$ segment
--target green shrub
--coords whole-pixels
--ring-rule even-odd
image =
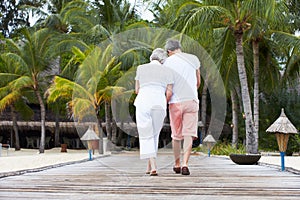
[[[299,153],[300,151],[300,136],[299,134],[293,135],[292,133],[289,137],[289,140],[287,146],[286,155],[292,155],[294,153]]]
[[[232,145],[227,143],[217,143],[211,150],[211,154],[216,155],[227,155],[227,156],[231,154],[244,154],[246,153],[246,149],[245,146],[241,145],[237,148],[232,147]]]
[[[228,156],[231,154],[246,154],[246,149],[244,145],[239,145],[239,147],[237,148],[232,147],[232,146],[230,143],[226,142],[218,142],[218,143],[214,145],[211,149],[211,155],[224,155]],[[206,145],[203,145],[193,148],[193,151],[199,152],[203,152],[207,153],[208,149]]]

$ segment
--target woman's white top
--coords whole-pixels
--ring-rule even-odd
[[[167,101],[166,103],[166,98],[165,94],[167,85],[174,83],[172,74],[168,68],[162,66],[160,62],[154,60],[147,64],[142,65],[138,66],[135,79],[139,81],[140,89],[139,87],[139,92],[135,100],[134,105],[146,108],[152,108],[160,105],[163,109],[166,109]]]

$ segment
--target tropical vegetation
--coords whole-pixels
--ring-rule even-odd
[[[300,85],[299,77],[300,57],[299,19],[300,4],[299,0],[161,0],[155,1],[103,0],[99,1],[81,0],[55,1],[36,0],[38,1],[10,1],[1,7],[0,36],[0,110],[3,114],[8,110],[12,113],[14,146],[16,150],[20,150],[18,120],[31,120],[33,113],[30,105],[39,105],[41,127],[39,152],[43,153],[45,149],[45,126],[47,109],[52,109],[58,116],[62,116],[78,123],[89,122],[96,123],[95,131],[100,137],[100,144],[105,134],[114,145],[118,143],[118,132],[126,119],[126,113],[114,114],[119,111],[112,106],[115,102],[122,104],[121,97],[127,101],[129,109],[128,113],[134,120],[133,91],[134,72],[137,66],[148,61],[149,54],[153,48],[164,46],[160,32],[164,30],[176,31],[178,38],[184,40],[184,34],[203,47],[214,62],[224,84],[226,109],[221,136],[215,140],[226,140],[225,149],[238,149],[241,145],[247,153],[257,153],[262,150],[277,150],[275,137],[264,132],[279,115],[281,108],[285,108],[286,114],[299,131]],[[200,118],[203,123],[201,130],[201,140],[208,134],[212,134],[208,128],[214,114],[212,106],[213,91],[210,91],[211,75],[207,72],[210,67],[203,60],[202,73],[202,83],[198,93],[201,101]],[[290,137],[292,151],[300,152],[299,135]],[[136,38],[150,37],[142,41],[129,37],[122,37],[123,33],[136,30]],[[152,13],[151,20],[140,18],[144,8]],[[157,37],[151,37],[150,31],[157,27]],[[140,29],[149,30],[149,34],[137,35]],[[58,125],[54,144],[58,145],[59,126]],[[199,60],[206,59],[201,54]],[[231,141],[229,148],[227,141]]]

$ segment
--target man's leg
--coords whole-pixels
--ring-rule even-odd
[[[184,140],[183,147],[184,153],[182,165],[182,174],[185,175],[189,175],[190,173],[188,167],[188,163],[192,149],[193,137],[197,138],[198,115],[199,108],[199,104],[195,101],[188,101],[183,103],[184,110],[183,121],[183,128],[182,132],[184,136]]]
[[[170,122],[172,134],[172,144],[174,157],[175,161],[175,166],[174,164],[173,171],[176,173],[180,173],[181,171],[180,154],[181,156],[181,140],[183,139],[181,134],[182,132],[182,108],[180,103],[172,103],[174,104],[169,104],[169,112]]]
[[[181,144],[181,140],[174,140],[173,138],[172,143],[174,156],[175,162],[175,166],[173,167],[180,167],[180,160]]]
[[[184,152],[183,161],[182,166],[188,166],[188,163],[190,156],[192,148],[193,139],[192,136],[184,136],[183,150]]]

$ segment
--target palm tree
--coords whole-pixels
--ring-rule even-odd
[[[134,6],[131,6],[131,3],[127,0],[104,0],[100,1],[96,1],[92,3],[93,8],[100,18],[100,21],[103,26],[111,34],[115,34],[124,31],[127,26],[134,23],[138,21],[138,16],[136,15],[136,11]]]
[[[203,1],[202,5],[198,5],[197,7],[190,11],[186,22],[185,29],[190,28],[201,25],[209,29],[215,28],[219,28],[223,27],[231,31],[235,39],[235,46],[239,78],[241,87],[243,108],[245,113],[246,137],[246,148],[248,153],[258,153],[258,133],[255,131],[254,126],[251,103],[249,90],[247,73],[246,72],[244,55],[243,42],[244,33],[251,28],[251,24],[249,24],[252,14],[247,6],[249,3],[249,1],[236,1],[232,2],[224,1],[209,1]],[[265,10],[266,4],[260,9]]]
[[[152,23],[159,27],[165,27],[174,30],[179,30],[177,25],[181,24],[180,22],[183,17],[185,12],[195,7],[195,5],[200,4],[196,1],[186,0],[161,0],[159,1],[144,1],[148,3],[149,10],[153,13],[154,18],[152,22]],[[179,13],[178,10],[182,10]]]
[[[93,39],[95,36],[100,35],[104,36],[103,41],[107,38],[112,41],[114,35],[131,28],[136,28],[141,26],[145,27],[145,24],[138,21],[138,16],[136,15],[135,4],[132,8],[130,2],[126,0],[104,0],[100,2],[98,1],[92,3],[93,11],[96,15],[94,16],[99,16],[99,21],[95,21],[94,26],[87,32],[86,36],[89,36],[93,42],[93,44],[98,44],[102,41]],[[103,83],[109,84],[107,85],[102,88],[102,93],[101,95],[104,101],[105,111],[106,132],[107,132],[108,139],[113,139],[114,144],[115,137],[111,137],[114,135],[111,130],[116,130],[115,122],[111,114],[111,89],[108,85],[113,86],[116,80],[117,79],[112,79],[112,72],[116,75],[116,71],[110,69],[103,74],[102,78]],[[124,64],[122,64],[123,69]],[[115,77],[118,78],[118,76]]]
[[[234,44],[234,37],[229,29],[225,28],[216,28],[213,32],[213,36],[215,45],[213,49],[212,55],[219,68],[222,75],[226,90],[227,96],[229,96],[231,101],[232,109],[232,119],[231,123],[232,131],[232,146],[236,148],[238,144],[238,135],[239,137],[238,130],[239,124],[238,122],[240,110],[239,105],[240,105],[239,100],[241,95],[240,88],[238,73],[236,59],[236,54]]]
[[[86,55],[80,58],[80,53],[84,50],[88,51],[89,48],[87,44],[80,40],[88,41],[88,44],[98,42],[107,37],[107,31],[100,25],[96,26],[94,25],[99,23],[99,16],[90,9],[90,4],[81,0],[72,1],[68,0],[63,2],[51,1],[51,14],[47,16],[44,20],[38,20],[34,27],[43,27],[59,34],[62,39],[55,45],[56,59],[56,63],[60,76],[74,80],[78,65],[81,64]],[[49,107],[53,109],[56,115],[55,142],[55,146],[59,146],[59,118],[61,114],[61,108],[65,109],[65,99],[60,99],[62,100],[50,104]],[[31,8],[35,10],[40,8]]]
[[[246,127],[246,147],[248,153],[257,153],[258,149],[259,111],[259,41],[260,43],[266,33],[274,32],[274,28],[282,28],[282,24],[286,19],[287,9],[283,1],[275,1],[271,0],[265,1],[252,1],[248,0],[240,1],[218,1],[210,0],[201,2],[203,3],[190,12],[186,24],[185,29],[197,26],[207,27],[211,29],[221,28],[223,27],[231,32],[234,37],[237,63],[241,88],[242,96],[243,109],[245,113]],[[251,42],[252,40],[254,73],[254,87],[253,116],[252,111],[248,83],[249,73],[248,76],[245,67],[244,50],[245,46],[244,37],[247,32],[249,33]]]
[[[299,36],[296,36],[293,34],[288,33],[280,31],[274,31],[273,34],[272,40],[276,46],[277,48],[278,49],[273,49],[274,53],[276,53],[277,57],[279,58],[280,64],[284,64],[283,69],[282,81],[291,84],[293,83],[293,81],[299,78],[299,62],[300,58],[299,56],[300,52],[299,50],[300,44],[300,40]]]
[[[13,124],[13,129],[15,138],[14,142],[16,151],[20,150],[19,131],[17,121],[17,113],[21,114],[22,118],[26,119],[32,116],[33,112],[27,104],[26,105],[25,98],[30,100],[30,96],[28,96],[28,91],[26,92],[22,91],[22,88],[20,88],[20,83],[21,79],[19,79],[12,81],[11,75],[18,71],[22,70],[16,66],[16,68],[11,68],[11,63],[7,60],[9,60],[5,55],[1,55],[0,70],[0,76],[4,78],[0,82],[0,112],[4,111],[6,108],[10,108]]]
[[[17,113],[21,114],[23,119],[28,119],[33,116],[33,112],[31,108],[25,103],[29,101],[33,103],[33,99],[31,98],[32,94],[31,92],[22,90],[22,87],[20,83],[21,79],[13,80],[15,78],[10,76],[14,75],[12,74],[23,72],[19,65],[15,65],[13,68],[14,64],[10,58],[5,55],[6,51],[3,51],[0,57],[0,76],[4,78],[0,82],[0,112],[4,111],[7,108],[9,108],[11,112],[13,125],[15,150],[17,151],[20,150],[20,146],[19,131],[17,121]]]
[[[80,0],[76,0],[66,4],[61,8],[59,13],[54,15],[49,16],[45,23],[46,26],[63,33],[67,33],[66,37],[67,37],[66,41],[60,44],[60,52],[67,51],[74,44],[68,40],[74,40],[71,38],[76,38],[80,41],[81,40],[86,44],[92,46],[97,45],[108,38],[112,37],[114,33],[122,32],[127,27],[131,25],[135,27],[140,25],[134,23],[138,20],[134,10],[127,1],[105,1],[101,2],[97,1],[89,4],[86,2]],[[84,47],[76,48],[72,48],[72,57],[62,69],[61,76],[65,77],[71,80],[76,80],[74,75],[78,67],[92,50],[83,46]],[[105,90],[103,96],[103,100],[105,106],[106,130],[109,138],[111,138],[112,122],[110,103],[110,97],[105,95],[109,95],[109,89],[105,88],[101,88]],[[106,75],[103,74],[102,79],[103,83],[108,83],[112,86],[112,80],[110,73],[117,73],[108,70]],[[106,79],[107,76],[111,78]],[[82,51],[84,48],[85,52]]]
[[[151,2],[152,5],[150,7],[154,17],[153,23],[157,26],[165,27],[170,29],[174,29],[180,32],[182,31],[185,25],[184,21],[186,14],[189,10],[193,9],[202,4],[196,1],[184,0],[177,1],[173,0],[163,0],[156,2]],[[211,88],[211,85],[209,79],[212,77],[208,77],[216,73],[212,73],[212,71],[208,70],[208,66],[212,63],[205,63],[206,57],[207,55],[198,55],[202,63],[201,75],[203,79],[200,90],[201,96],[201,111],[199,119],[201,119],[203,126],[201,132],[201,136],[202,138],[206,136],[207,128],[206,122],[207,114],[207,104],[208,90],[209,84]],[[208,55],[212,53],[214,48],[213,46],[214,44],[211,39],[210,35],[200,29],[199,30],[199,26],[194,26],[193,30],[184,32],[186,34],[197,42],[208,51]],[[186,50],[190,48],[187,44],[187,48],[183,48]],[[197,51],[193,51],[195,52],[190,53],[197,53]]]
[[[48,84],[47,79],[47,74],[49,74],[49,64],[52,60],[54,51],[52,51],[51,46],[56,43],[55,41],[58,37],[53,37],[53,33],[47,29],[42,29],[31,34],[28,29],[23,29],[22,31],[24,39],[15,42],[12,40],[6,40],[6,44],[8,48],[8,52],[3,54],[4,57],[12,63],[15,69],[14,73],[1,73],[1,79],[8,80],[11,82],[8,84],[15,84],[15,92],[21,93],[27,90],[32,91],[36,97],[37,101],[40,106],[41,118],[41,137],[39,151],[40,153],[44,153],[45,143],[45,117],[46,113],[45,109],[45,105],[42,94]]]
[[[107,106],[107,102],[110,102],[111,96],[113,90],[118,90],[118,88],[114,86],[114,82],[120,77],[121,73],[119,69],[120,64],[116,58],[111,54],[112,46],[110,45],[103,49],[96,46],[90,48],[94,49],[86,52],[89,52],[83,60],[78,69],[76,79],[72,81],[62,77],[56,76],[51,87],[47,90],[48,98],[48,102],[54,102],[60,98],[70,99],[68,103],[72,116],[77,123],[88,122],[94,122],[98,124],[97,129],[99,131],[100,141],[101,145],[103,137],[101,128],[99,111],[100,107],[103,103]],[[103,154],[102,144],[99,148],[99,153]],[[85,55],[82,51],[80,55]],[[106,109],[105,111],[106,115],[108,112]]]
[[[288,9],[284,1],[280,1],[270,0],[268,2],[264,1],[255,1],[249,2],[249,5],[247,5],[253,14],[252,13],[251,28],[249,31],[249,35],[252,46],[253,52],[253,77],[254,81],[253,94],[253,107],[254,127],[256,132],[260,131],[259,130],[259,90],[259,74],[260,68],[259,59],[260,55],[259,46],[263,41],[268,41],[269,36],[277,30],[286,30],[289,26],[287,23],[284,27],[283,25],[287,18]],[[269,6],[263,10],[265,3]]]

